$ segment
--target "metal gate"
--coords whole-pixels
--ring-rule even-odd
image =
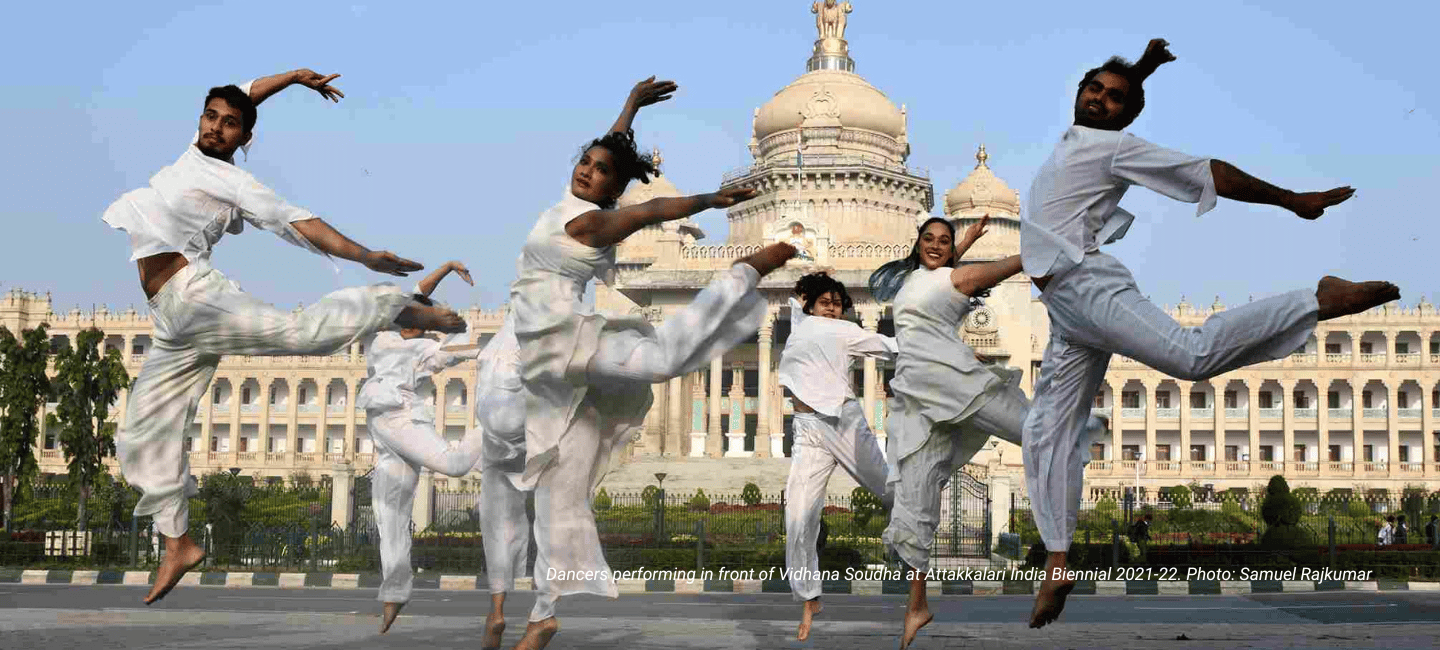
[[[955,470],[947,487],[949,502],[949,555],[963,557],[989,557],[991,552],[991,529],[990,522],[991,502],[988,484],[974,475],[979,468],[971,469],[970,464]]]

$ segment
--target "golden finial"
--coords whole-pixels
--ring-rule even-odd
[[[977,168],[987,167],[986,163],[988,158],[984,144],[980,144],[976,156],[977,162],[978,160]]]
[[[656,172],[656,176],[661,175],[661,167],[663,160],[661,153],[658,147],[652,147],[652,162],[657,171]]]

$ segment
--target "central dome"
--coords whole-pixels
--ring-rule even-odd
[[[754,127],[754,136],[757,142],[775,134],[799,128],[809,120],[831,120],[838,122],[825,125],[865,130],[899,140],[905,133],[905,121],[900,110],[882,92],[854,73],[837,70],[816,70],[803,75],[781,90],[768,102],[757,111]]]

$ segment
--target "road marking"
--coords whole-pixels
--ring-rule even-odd
[[[1136,607],[1137,610],[1176,610],[1185,611],[1218,610],[1256,611],[1267,610],[1300,609],[1328,609],[1394,607],[1398,605],[1391,603],[1384,604],[1327,605],[1300,605],[1278,606],[1230,607]]]

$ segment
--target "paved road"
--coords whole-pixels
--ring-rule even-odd
[[[489,604],[485,592],[420,591],[389,636],[374,635],[378,607],[372,590],[180,588],[154,609],[137,605],[145,588],[112,586],[8,585],[0,588],[0,647],[55,649],[86,646],[221,649],[398,647],[478,649],[480,619]],[[1059,647],[1116,650],[1126,648],[1396,648],[1431,647],[1440,635],[1440,593],[1339,593],[1156,597],[1073,596],[1062,623],[1034,632],[1022,624],[1032,601],[1026,596],[932,598],[936,621],[923,631],[917,649]],[[902,597],[834,596],[826,599],[826,609],[809,644],[792,639],[799,607],[785,595],[714,596],[628,593],[617,600],[578,597],[562,602],[562,630],[552,648],[649,650],[653,648],[830,648],[852,650],[895,647]],[[509,598],[507,643],[516,640],[534,596],[521,592]]]

